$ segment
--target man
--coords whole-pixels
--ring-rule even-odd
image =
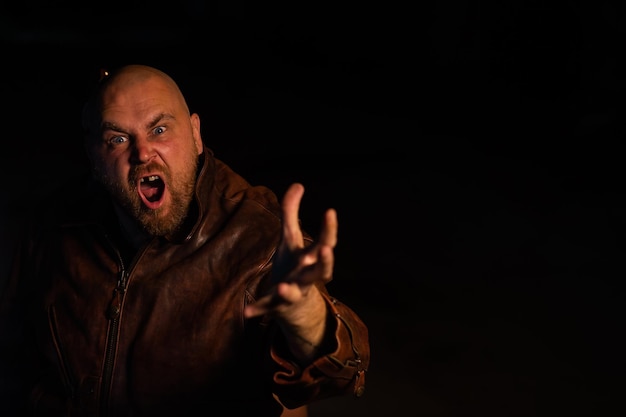
[[[278,416],[290,409],[305,410],[309,402],[346,393],[361,396],[369,360],[368,328],[350,308],[328,294],[326,285],[332,278],[338,221],[334,209],[327,210],[317,243],[299,228],[298,211],[304,188],[296,182],[286,192],[281,204],[270,189],[251,185],[214,156],[201,139],[199,115],[191,113],[175,81],[155,67],[129,64],[104,77],[84,107],[85,148],[94,174],[83,188],[74,185],[32,212],[37,221],[23,237],[9,282],[2,296],[2,388],[11,411],[19,415],[74,416],[165,416],[212,415]]]

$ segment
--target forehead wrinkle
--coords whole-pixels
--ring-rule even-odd
[[[154,127],[160,123],[165,120],[174,120],[175,118],[174,116],[168,113],[159,113],[150,120],[145,124],[145,128],[149,129]],[[114,122],[108,121],[102,121],[101,126],[102,130],[111,130],[121,132],[127,132],[127,130],[121,127]]]

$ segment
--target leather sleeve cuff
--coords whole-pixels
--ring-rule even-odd
[[[365,388],[365,375],[369,365],[370,353],[368,329],[356,314],[348,307],[324,292],[323,295],[328,307],[327,341],[321,349],[320,356],[305,366],[298,365],[290,356],[283,343],[276,339],[271,348],[272,370],[276,393],[287,407],[295,407],[313,400],[352,392],[354,396],[359,397],[363,395]]]

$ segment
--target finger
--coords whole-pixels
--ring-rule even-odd
[[[326,282],[330,281],[332,279],[334,266],[334,252],[332,246],[322,246],[320,249],[319,267],[321,270],[322,279]]]
[[[338,224],[337,215],[336,210],[332,209],[328,209],[325,213],[319,238],[319,243],[322,245],[330,246],[331,248],[335,247],[337,242]]]
[[[303,239],[299,221],[299,209],[301,200],[304,193],[304,186],[299,183],[294,183],[289,187],[284,196],[282,201],[283,221],[283,228],[284,242],[290,250],[303,247]]]
[[[252,304],[247,305],[244,310],[244,318],[250,318],[270,313],[279,309],[281,305],[287,305],[292,304],[302,297],[302,293],[298,285],[294,283],[280,283],[275,289],[273,293],[263,297]]]
[[[295,273],[287,277],[286,281],[291,282],[295,282],[305,291],[304,287],[309,286],[315,282],[321,280],[328,283],[332,278],[334,263],[334,255],[333,248],[327,245],[316,244],[310,248],[312,250],[306,254],[300,266]]]
[[[252,304],[247,305],[244,310],[244,318],[251,318],[259,316],[267,313],[270,309],[272,302],[273,295],[268,295],[258,300]]]

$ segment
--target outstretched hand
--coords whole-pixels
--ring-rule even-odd
[[[277,319],[287,338],[292,340],[296,346],[296,350],[304,350],[305,355],[320,344],[323,336],[326,319],[326,305],[315,283],[326,283],[332,279],[334,264],[334,248],[337,242],[337,215],[335,209],[329,209],[325,212],[319,238],[317,242],[305,247],[303,236],[299,221],[299,209],[304,190],[303,184],[294,183],[287,190],[282,200],[283,222],[282,238],[273,265],[272,276],[273,284],[268,294],[246,307],[244,314],[247,319],[268,313]]]

